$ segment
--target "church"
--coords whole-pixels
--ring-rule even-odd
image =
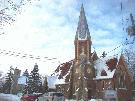
[[[68,62],[62,64],[58,66],[58,67],[55,71],[55,73],[59,75],[58,79],[64,79],[66,83],[62,84],[57,84],[55,89],[59,92],[63,92],[66,97],[70,99],[80,100],[82,99],[86,101],[89,99],[102,99],[102,101],[132,101],[133,97],[135,94],[133,84],[134,86],[134,81],[126,63],[123,55],[118,56],[102,57],[98,57],[95,51],[91,53],[91,48],[92,42],[90,33],[87,22],[83,5],[82,4],[81,8],[78,25],[76,33],[74,42],[75,50],[75,58],[72,60]]]

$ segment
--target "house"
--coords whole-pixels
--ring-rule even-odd
[[[56,85],[56,90],[59,92],[63,92],[67,98],[79,100],[82,99],[86,100],[95,98],[96,99],[102,99],[105,101],[131,101],[133,94],[134,96],[133,87],[133,81],[129,71],[128,66],[125,61],[123,54],[114,56],[106,57],[98,57],[95,51],[91,53],[91,48],[92,42],[87,22],[83,5],[82,4],[81,8],[78,25],[76,33],[74,42],[75,48],[75,58],[72,60],[63,64],[59,65],[55,72],[58,76],[59,79],[65,79],[65,83]]]
[[[104,99],[110,99],[115,100],[113,99],[120,101],[131,101],[131,92],[132,86],[131,81],[131,77],[127,66],[125,62],[125,60],[123,56],[122,54],[120,57],[116,56],[116,57],[114,56],[110,58],[105,58],[101,59],[100,63],[96,63],[99,62],[99,59],[94,62],[96,62],[95,66],[97,67],[95,68],[100,68],[101,66],[101,69],[103,65],[104,68],[102,69],[97,70],[99,71],[97,75],[93,80],[95,80],[96,88],[96,97]],[[127,97],[122,97],[125,96]]]
[[[26,84],[27,86],[28,77],[24,76],[20,76],[18,79],[18,83],[17,87],[18,89],[18,93],[23,93],[23,89],[24,91]]]
[[[17,66],[14,70],[14,68],[12,68],[14,72],[14,74],[12,76],[12,83],[10,91],[10,93],[15,94],[17,94],[18,88],[17,87],[18,83],[18,79],[20,76],[21,70],[17,69]]]

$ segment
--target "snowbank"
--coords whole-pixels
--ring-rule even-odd
[[[92,99],[88,101],[103,101],[99,99],[100,100]],[[65,101],[78,101],[76,100],[70,100],[66,99]],[[81,101],[85,101],[83,100],[78,100]]]
[[[20,101],[20,99],[17,95],[7,94],[0,93],[0,101]]]

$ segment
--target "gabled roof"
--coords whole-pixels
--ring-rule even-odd
[[[121,54],[120,56],[116,55],[118,56],[107,57],[101,58],[95,61],[94,62],[94,66],[97,72],[96,78],[93,79],[108,79],[113,78],[116,70],[119,69],[120,69],[127,72],[129,74],[130,74],[128,68],[127,64],[126,63],[123,55]],[[105,72],[106,72],[107,75],[105,76],[106,75],[102,75],[103,70]]]
[[[124,56],[122,54],[121,56],[117,55],[118,56],[112,56],[101,58],[96,59],[94,62],[94,67],[96,71],[96,77],[93,79],[110,79],[114,77],[115,72],[118,68],[120,64],[123,65],[124,68],[123,69],[127,68],[126,69],[128,73],[128,69],[124,60]],[[65,79],[63,80],[69,79],[70,70],[72,67],[74,63],[72,59],[71,61],[64,63],[60,65],[59,65],[54,74],[58,76],[59,79]],[[95,54],[97,53],[93,53],[93,57],[94,55]],[[68,82],[67,80],[66,82]]]
[[[96,70],[97,74],[96,72],[96,78],[93,79],[106,79],[113,78],[114,74],[115,73],[118,61],[118,58],[120,57],[114,56],[112,57],[106,57],[98,59],[95,61],[94,62],[94,66]],[[104,74],[107,74],[105,75],[101,74],[103,73],[104,70]]]
[[[131,78],[131,74],[125,59],[123,55],[122,53],[119,59],[118,66],[117,64],[117,69],[121,70],[122,72],[126,72],[129,77]]]
[[[118,56],[111,56],[113,57],[109,57],[99,58],[94,61],[94,66],[96,70],[97,73],[96,78],[93,79],[106,79],[113,78],[114,74],[116,70],[117,65],[119,58]],[[69,78],[69,73],[71,68],[73,65],[73,60],[72,59],[71,61],[64,63],[58,66],[58,67],[55,71],[55,75],[57,75],[59,79],[65,79],[65,81],[68,76]],[[95,53],[94,52],[92,57],[95,56],[93,55],[97,53]],[[104,73],[102,72],[104,71]],[[103,73],[103,76],[102,74]]]

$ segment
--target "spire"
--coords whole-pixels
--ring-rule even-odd
[[[80,13],[78,25],[76,33],[76,37],[74,38],[81,40],[86,40],[91,37],[90,36],[90,35],[87,22],[84,9],[83,4],[82,4]]]

